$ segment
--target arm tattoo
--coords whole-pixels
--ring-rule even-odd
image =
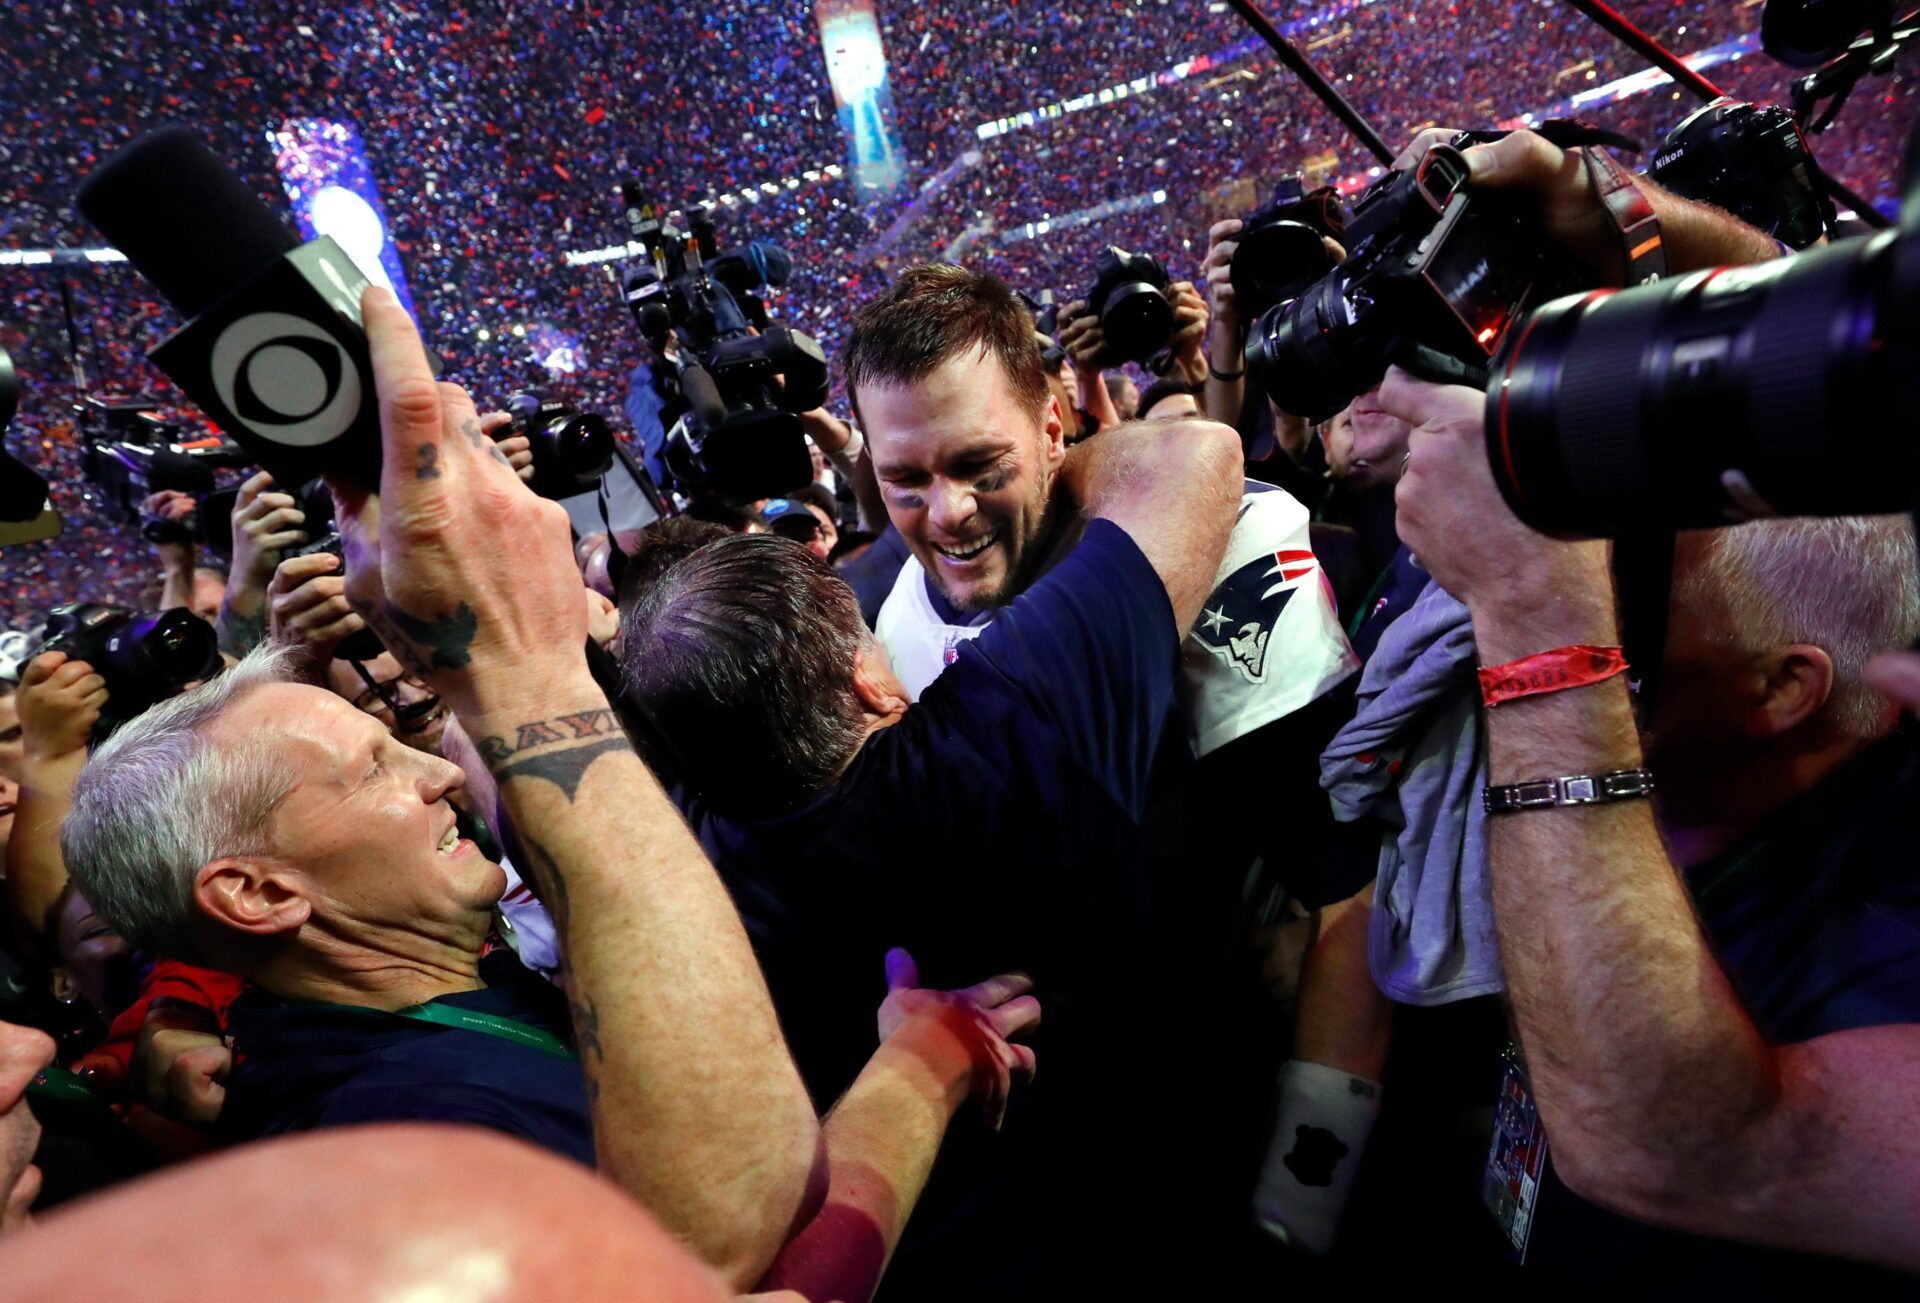
[[[523,836],[520,840],[527,859],[532,883],[554,918],[561,946],[561,965],[565,974],[568,1004],[575,1035],[575,1046],[584,1067],[590,1102],[597,1102],[599,1094],[597,1071],[603,1057],[597,1008],[592,999],[581,991],[568,958],[571,946],[569,931],[571,912],[569,891],[563,874],[550,852],[535,839]]]
[[[420,619],[390,601],[384,601],[380,612],[384,618],[376,624],[376,629],[399,658],[421,674],[440,669],[464,668],[471,660],[471,645],[477,633],[477,617],[468,605],[462,601],[451,615],[437,619]],[[399,646],[389,634],[389,627],[400,639]]]
[[[432,443],[424,443],[418,448],[419,465],[414,477],[418,480],[440,479],[441,473],[438,467],[438,446]]]
[[[267,612],[265,606],[256,615],[244,616],[234,613],[229,602],[223,600],[216,622],[217,644],[219,649],[237,657],[243,657],[253,648],[265,641],[267,633]]]
[[[540,777],[559,786],[571,804],[587,771],[602,754],[632,750],[613,710],[597,709],[521,724],[512,738],[499,735],[488,736],[478,742],[478,753],[501,785],[516,776]],[[566,744],[591,738],[587,745],[546,750],[556,744]]]

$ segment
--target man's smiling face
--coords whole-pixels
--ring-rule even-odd
[[[1049,396],[1036,410],[1017,395],[998,359],[984,350],[967,348],[916,382],[862,386],[858,399],[872,458],[892,522],[950,604],[968,613],[993,608],[1008,602],[1027,581],[1044,525],[1053,480],[1065,455],[1064,430],[1056,401]]]

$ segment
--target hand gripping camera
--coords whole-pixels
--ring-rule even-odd
[[[220,663],[213,626],[183,608],[142,615],[127,607],[90,603],[72,603],[56,607],[48,617],[45,642],[33,655],[62,650],[72,659],[85,661],[105,679],[109,698],[96,731],[100,737],[178,692],[189,682],[210,676]]]
[[[1111,366],[1129,362],[1143,362],[1166,349],[1172,333],[1172,307],[1167,295],[1172,281],[1154,256],[1129,252],[1116,246],[1106,246],[1095,260],[1095,279],[1084,295],[1085,311],[1099,319],[1104,338],[1102,364]]]
[[[1574,274],[1519,200],[1505,194],[1466,191],[1468,166],[1458,150],[1438,145],[1410,170],[1388,174],[1359,198],[1345,233],[1350,241],[1348,259],[1298,295],[1261,315],[1248,336],[1246,360],[1277,407],[1315,421],[1329,419],[1381,380],[1395,363],[1435,381],[1485,385],[1486,367],[1517,318],[1540,299],[1575,286]]]

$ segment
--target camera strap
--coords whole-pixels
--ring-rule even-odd
[[[1619,238],[1623,257],[1626,286],[1638,285],[1666,276],[1667,261],[1661,229],[1653,206],[1628,169],[1622,168],[1602,147],[1586,146],[1581,152],[1595,191]]]

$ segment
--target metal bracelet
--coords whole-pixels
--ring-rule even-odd
[[[1483,788],[1483,806],[1490,815],[1536,809],[1578,806],[1650,797],[1655,789],[1652,772],[1642,768],[1595,775],[1576,775],[1533,780],[1509,785],[1488,785]]]

